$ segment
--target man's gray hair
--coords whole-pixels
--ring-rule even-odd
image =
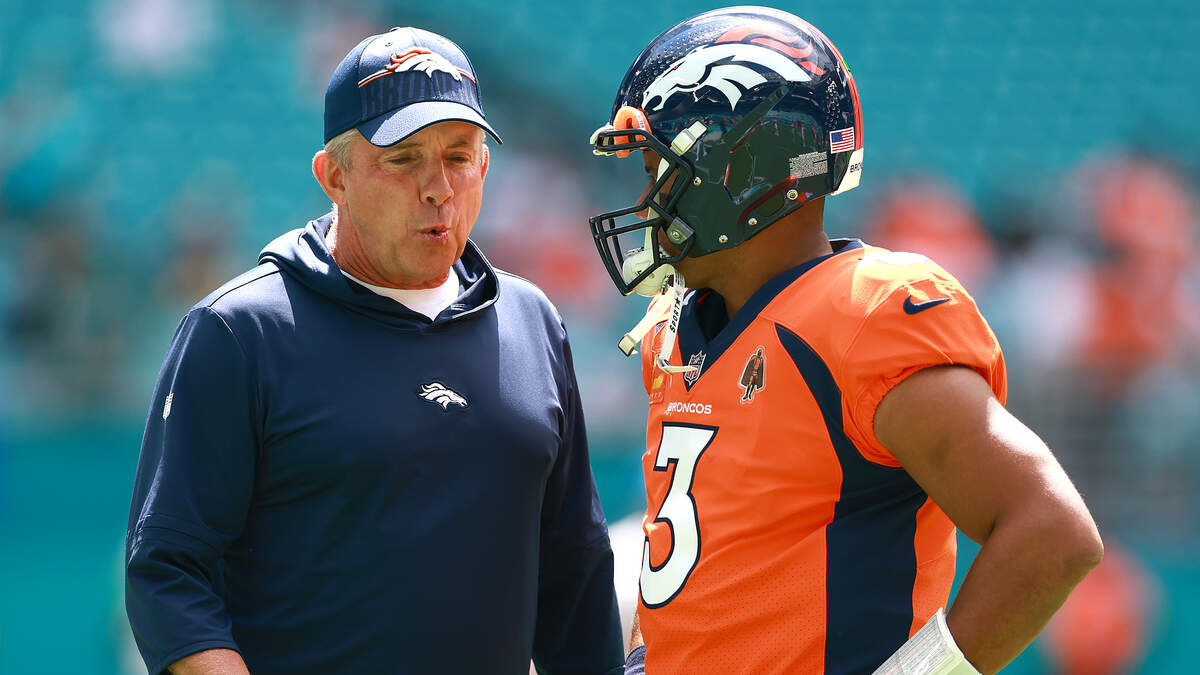
[[[324,148],[342,168],[347,170],[351,168],[351,147],[353,136],[359,133],[356,128],[352,128],[332,138],[325,144]]]

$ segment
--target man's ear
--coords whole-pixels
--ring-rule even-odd
[[[485,178],[490,164],[490,155],[488,146],[485,142],[482,146],[482,156],[481,179]]]
[[[344,169],[330,153],[324,150],[320,150],[314,156],[312,162],[312,173],[329,199],[335,203],[342,204],[345,200]]]

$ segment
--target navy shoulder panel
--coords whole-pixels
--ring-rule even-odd
[[[279,274],[279,269],[274,263],[266,262],[230,280],[218,288],[194,305],[192,309],[207,307],[217,310],[220,305],[228,306],[231,302],[235,306],[250,302],[264,290],[262,281],[270,276]]]
[[[510,301],[516,301],[524,310],[528,311],[536,308],[548,321],[557,324],[563,324],[561,315],[542,289],[532,282],[520,276],[502,270],[496,269],[500,285],[500,299]]]

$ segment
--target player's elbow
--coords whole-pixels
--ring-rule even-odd
[[[1101,562],[1104,554],[1104,547],[1100,536],[1089,516],[1086,525],[1081,524],[1076,526],[1075,530],[1068,535],[1064,542],[1064,555],[1062,561],[1065,575],[1078,581],[1084,577]]]
[[[1093,519],[1081,501],[1074,503],[1060,503],[1049,506],[1042,520],[1041,537],[1045,544],[1043,550],[1053,567],[1058,569],[1063,579],[1073,584],[1078,582],[1101,562],[1104,552],[1103,542]]]

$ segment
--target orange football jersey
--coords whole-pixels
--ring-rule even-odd
[[[643,373],[650,400],[644,468],[647,498],[639,609],[648,673],[870,673],[947,602],[955,568],[955,527],[874,436],[873,418],[877,405],[891,387],[920,368],[959,363],[980,372],[1002,403],[1006,393],[1004,362],[996,339],[971,297],[952,276],[923,256],[866,246],[856,240],[837,240],[832,254],[806,263],[770,281],[726,324],[723,300],[708,291],[689,291],[680,321],[678,345],[669,362],[698,366],[697,373],[668,374],[652,365],[661,344],[661,324],[642,339]]]

